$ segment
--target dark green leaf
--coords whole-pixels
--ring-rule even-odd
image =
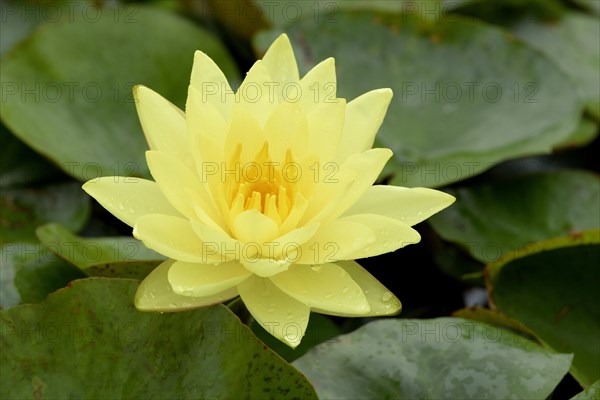
[[[5,188],[41,182],[45,179],[56,177],[60,175],[59,171],[48,162],[33,151],[10,133],[4,125],[0,122],[0,145],[2,149],[2,154],[0,157],[0,188]]]
[[[164,314],[138,312],[133,305],[133,298],[137,285],[136,281],[119,279],[91,278],[74,282],[70,287],[53,294],[42,304],[20,306],[1,312],[2,345],[0,379],[0,397],[5,398],[66,398],[109,399],[233,398],[316,399],[314,391],[304,377],[254,337],[249,328],[245,326],[225,307],[220,305],[188,312]]]
[[[293,363],[314,385],[321,399],[421,399],[425,398],[478,399],[545,399],[566,373],[572,359],[571,355],[550,353],[529,340],[505,330],[481,323],[454,318],[442,318],[429,320],[413,320],[391,319],[372,322],[349,334],[338,337],[338,341],[321,344]]]
[[[85,274],[57,257],[45,246],[39,243],[12,242],[3,244],[0,248],[0,256],[2,260],[0,294],[0,304],[4,309],[22,303],[33,303],[41,301],[49,294],[65,286],[75,279],[84,278]]]
[[[45,23],[31,35],[30,39],[3,58],[0,76],[4,97],[0,114],[3,121],[12,132],[34,149],[50,158],[69,174],[81,180],[85,180],[104,175],[128,175],[149,176],[143,153],[147,148],[136,113],[132,95],[132,85],[143,84],[155,90],[180,107],[185,104],[194,51],[199,49],[211,56],[227,74],[236,76],[235,68],[227,52],[213,36],[190,22],[170,12],[136,5],[123,8],[103,8],[95,13],[93,22],[83,12],[75,13],[70,23]]]
[[[83,238],[76,235],[58,224],[48,224],[37,228],[36,233],[43,245],[71,264],[79,268],[89,276],[100,276],[130,278],[142,279],[166,258],[145,247],[142,242],[131,237],[115,237]]]
[[[511,251],[519,249],[530,243],[565,235],[574,232],[600,227],[600,179],[596,174],[580,171],[563,171],[528,175],[499,182],[446,190],[458,199],[453,206],[436,215],[429,220],[433,227],[444,239],[458,243],[465,247],[475,259],[488,263]]]
[[[572,12],[565,15],[557,21],[542,23],[530,20],[520,24],[513,29],[516,35],[545,54],[564,70],[574,82],[591,115],[600,121],[600,46],[598,40],[600,36],[600,22],[598,18],[579,13]]]
[[[571,236],[545,241],[508,254],[496,262],[487,267],[488,287],[495,305],[498,310],[523,324],[543,343],[556,351],[574,353],[574,357],[571,372],[580,383],[587,386],[600,379],[600,307],[598,301],[598,284],[600,280],[600,231],[594,230]]]
[[[41,187],[17,189],[3,189],[0,195],[0,243],[19,241],[25,241],[36,242],[35,230],[39,225],[49,222],[57,222],[63,224],[70,230],[77,231],[83,227],[90,214],[90,200],[78,183],[62,183]]]

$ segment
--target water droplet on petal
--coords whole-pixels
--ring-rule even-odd
[[[324,297],[327,299],[331,299],[333,296],[333,294],[329,292],[327,293],[326,293]]]
[[[124,210],[125,208],[125,206],[123,202],[119,202],[118,204],[118,208],[121,210]]]
[[[383,293],[382,297],[382,301],[385,302],[386,302],[392,299],[393,295],[391,292],[387,291]]]
[[[320,265],[315,265],[311,266],[311,269],[315,272],[320,272],[322,270],[322,266]]]
[[[342,292],[344,294],[348,293],[349,289],[348,287],[343,287]]]

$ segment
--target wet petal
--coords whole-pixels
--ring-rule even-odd
[[[344,269],[361,288],[365,294],[371,310],[367,315],[360,314],[366,316],[373,316],[394,315],[400,312],[402,306],[398,298],[365,269],[355,261],[337,261],[335,264]],[[333,315],[346,316],[355,316],[357,314],[343,313]],[[324,312],[331,314],[328,310]]]
[[[257,322],[268,332],[293,348],[297,347],[305,333],[309,318],[310,312],[310,308],[304,304],[294,299],[279,289],[267,278],[262,278],[253,276],[238,285],[238,290],[242,299],[250,312]]]
[[[200,297],[211,296],[231,288],[249,277],[252,274],[238,262],[229,262],[221,263],[216,265],[212,264],[191,263],[180,261],[176,261],[171,267],[168,272],[168,280],[172,288],[174,293],[185,296]]]
[[[350,221],[338,220],[325,224],[307,241],[300,247],[299,256],[294,262],[298,264],[320,264],[348,258],[376,240],[376,236],[373,230],[363,224]]]
[[[221,303],[237,296],[237,288],[234,287],[210,296],[200,297],[192,297],[175,294],[172,289],[168,279],[168,271],[175,260],[168,260],[162,263],[147,276],[141,283],[137,290],[135,297],[135,307],[141,311],[169,312],[176,311],[183,311]]]
[[[134,228],[133,233],[134,237],[140,240],[149,248],[172,259],[196,263],[207,263],[222,262],[223,255],[213,253],[212,249],[204,244],[194,232],[189,221],[185,219],[171,216],[155,214],[151,214],[139,218]]]
[[[317,265],[294,265],[287,271],[269,278],[277,287],[295,299],[309,306],[333,312],[343,312],[359,314],[367,314],[370,310],[368,302],[361,288],[344,269],[332,263]]]
[[[355,251],[351,252],[350,251],[343,254],[343,259],[356,259],[374,256],[394,251],[410,244],[414,244],[420,242],[420,236],[418,232],[406,224],[398,220],[374,214],[356,214],[338,219],[335,221],[354,223],[362,226],[366,229],[370,229],[375,234],[375,239],[372,243],[368,243]]]
[[[450,205],[455,201],[455,197],[443,192],[426,188],[408,188],[384,185],[375,185],[368,189],[356,203],[346,211],[344,215],[363,214],[376,214],[399,220],[410,226],[416,225],[436,213],[444,209]]]
[[[82,187],[86,192],[100,203],[106,209],[122,221],[133,227],[139,218],[148,214],[162,214],[174,216],[182,216],[167,200],[159,187],[155,182],[139,178],[125,177],[102,177],[86,182]]]
[[[293,264],[291,261],[283,259],[280,260],[271,258],[267,258],[247,257],[249,258],[244,258],[240,261],[245,268],[249,271],[258,276],[263,277],[268,277],[273,276],[288,270],[289,266]]]

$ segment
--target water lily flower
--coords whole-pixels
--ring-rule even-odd
[[[421,240],[413,226],[453,203],[454,197],[433,189],[372,185],[393,153],[385,148],[371,148],[392,97],[391,89],[375,89],[349,102],[336,96],[335,59],[325,59],[301,78],[289,39],[282,34],[252,67],[235,93],[222,72],[208,56],[199,50],[195,54],[185,113],[146,86],[137,86],[134,90],[138,115],[150,149],[145,156],[154,181],[121,177],[103,177],[86,182],[82,188],[113,214],[133,228],[133,235],[147,246],[168,258],[140,284],[135,300],[136,308],[146,311],[180,311],[223,302],[239,295],[256,321],[275,337],[296,348],[306,330],[310,311],[347,317],[391,315],[400,311],[400,301],[354,260],[390,252]]]

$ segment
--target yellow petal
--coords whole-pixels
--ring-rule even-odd
[[[328,216],[328,220],[335,218],[343,213],[351,206],[371,187],[378,177],[384,166],[392,155],[391,150],[383,148],[377,148],[368,150],[362,153],[352,155],[344,163],[341,168],[353,171],[357,174],[356,178],[352,179],[352,184],[338,205],[335,211]]]
[[[340,253],[339,259],[356,259],[374,256],[391,252],[410,244],[418,243],[420,240],[420,236],[418,232],[406,224],[395,219],[373,214],[357,214],[340,218],[336,222],[348,222],[361,225],[366,229],[370,229],[375,235],[375,239],[372,243],[368,243],[359,249],[353,252]]]
[[[292,262],[288,260],[282,259],[281,260],[270,258],[262,258],[258,255],[246,257],[242,252],[243,257],[240,261],[247,270],[260,277],[268,277],[287,271]]]
[[[191,76],[190,85],[197,89],[201,94],[201,98],[202,102],[212,104],[224,117],[228,116],[232,105],[234,101],[233,92],[224,74],[211,58],[201,51],[195,51],[194,60]]]
[[[192,159],[188,146],[187,130],[186,123],[186,116],[180,109],[158,94],[150,89],[143,86],[139,85],[134,87],[133,91],[136,107],[140,121],[150,149],[160,151],[180,159],[183,163],[189,166],[191,165]]]
[[[147,151],[146,156],[147,162],[152,175],[160,187],[164,195],[175,208],[188,218],[195,218],[197,216],[194,210],[194,205],[201,207],[208,212],[215,222],[218,220],[218,215],[215,210],[210,197],[194,172],[176,159],[164,153],[155,151]],[[191,196],[188,192],[192,192]]]
[[[247,211],[242,212],[234,219],[232,230],[235,237],[243,243],[255,243],[262,246],[262,243],[270,241],[277,236],[278,228],[276,224],[268,217],[256,210],[252,209]]]
[[[167,200],[158,186],[155,182],[139,178],[125,177],[101,177],[89,181],[84,184],[82,188],[105,208],[122,221],[133,227],[139,218],[148,214],[162,214],[174,216],[182,216]]]
[[[249,277],[252,274],[238,262],[227,262],[216,265],[201,264],[176,261],[171,267],[168,272],[168,280],[175,294],[194,297],[201,297],[210,296],[224,291],[233,287]]]
[[[283,222],[280,228],[280,233],[286,233],[297,227],[300,221],[304,215],[306,211],[308,206],[308,202],[301,193],[296,193],[295,200],[293,206],[289,213],[287,217]]]
[[[394,315],[400,312],[401,308],[401,304],[397,297],[361,266],[354,261],[337,261],[335,264],[345,270],[350,276],[360,287],[365,295],[371,310],[367,313],[358,313],[346,311],[344,312],[336,312],[326,309],[313,308],[314,311],[321,313],[345,317],[366,316],[373,316]]]
[[[321,226],[317,233],[313,236],[300,247],[299,256],[295,261],[296,264],[321,264],[336,261],[342,259],[349,259],[367,245],[371,244],[377,239],[374,231],[363,224],[340,220],[335,220]]]
[[[345,270],[333,263],[327,263],[318,265],[294,265],[287,271],[271,277],[271,281],[284,292],[307,306],[334,312],[344,312],[360,314],[368,314],[370,309],[367,299],[360,287]]]
[[[266,331],[293,348],[297,347],[305,333],[309,318],[310,312],[309,307],[287,295],[273,284],[269,279],[256,277],[253,276],[245,281],[238,285],[238,290],[244,303],[254,318]]]
[[[349,157],[338,170],[334,169],[330,176],[321,180],[315,190],[315,194],[304,217],[302,222],[316,221],[327,222],[341,215],[359,199],[372,185],[393,153],[389,149],[381,148],[375,148]],[[323,204],[328,204],[324,208]],[[337,168],[336,164],[332,165]]]
[[[334,160],[339,147],[343,129],[346,112],[346,101],[343,99],[336,99],[336,101],[321,104],[313,109],[308,115],[308,121],[310,136],[310,142],[311,148],[319,154],[321,159],[320,174],[327,174],[325,163]]]
[[[341,163],[347,159],[350,155],[363,152],[371,148],[373,144],[376,134],[384,119],[387,110],[393,95],[392,89],[378,89],[366,93],[360,96],[349,103],[346,110],[346,117],[337,157],[337,161]]]
[[[314,223],[293,230],[279,237],[271,244],[271,248],[267,249],[270,251],[263,250],[262,254],[271,258],[291,260],[295,262],[299,257],[298,253],[302,245],[310,240],[316,233],[319,229],[320,223]]]
[[[201,155],[201,161],[222,161],[224,145],[229,127],[225,119],[211,103],[202,102],[201,98],[202,93],[193,87],[189,85],[186,106],[186,116],[187,128],[190,136],[199,136],[193,138],[199,146],[191,148],[194,155]],[[211,152],[205,150],[206,142],[213,143],[215,147]],[[220,149],[220,155],[218,151],[215,154],[214,150]]]
[[[194,232],[189,221],[185,219],[171,216],[155,214],[151,214],[139,218],[134,228],[133,233],[134,237],[141,240],[149,248],[172,259],[196,263],[219,263],[223,261],[223,256],[220,254],[215,254],[210,246],[205,245]]]
[[[138,288],[135,297],[135,307],[141,311],[169,312],[176,311],[183,311],[221,303],[237,296],[237,288],[234,287],[210,296],[200,297],[192,297],[175,294],[172,289],[168,279],[168,271],[175,260],[168,260],[162,263],[147,276],[142,282]]]
[[[250,111],[245,108],[236,105],[233,110],[231,122],[225,145],[225,151],[224,160],[229,162],[238,150],[238,146],[242,144],[242,151],[240,155],[242,163],[254,162],[256,154],[262,149],[265,140],[263,132],[257,119]],[[228,172],[225,165],[220,165],[221,180],[223,180]],[[233,166],[226,166],[233,171]],[[246,167],[244,163],[241,167]],[[237,177],[238,181],[242,178]]]
[[[289,82],[299,82],[299,77],[298,68],[290,41],[286,34],[281,34],[271,45],[262,59],[263,62],[269,71],[272,79],[276,82],[286,83]]]
[[[313,68],[301,79],[300,84],[302,95],[301,100],[305,109],[309,112],[318,105],[324,103],[334,102],[336,98],[337,85],[335,67],[335,60],[332,58],[328,58],[317,65]]]
[[[210,252],[221,254],[224,258],[223,261],[228,260],[237,260],[241,259],[243,255],[249,257],[254,256],[259,248],[258,246],[244,246],[244,244],[230,236],[225,232],[200,223],[196,221],[191,221],[192,228],[196,234],[202,241],[206,248],[210,248]]]
[[[277,97],[275,83],[267,68],[261,60],[257,60],[248,72],[246,77],[236,93],[236,104],[246,108],[258,121],[260,126],[264,126],[265,122],[272,111],[279,101]]]
[[[344,215],[363,214],[376,214],[399,220],[408,225],[412,226],[427,219],[432,215],[444,209],[450,205],[455,201],[454,197],[446,193],[436,190],[425,188],[408,188],[384,185],[375,185],[370,188],[364,194],[352,207],[346,211]]]

